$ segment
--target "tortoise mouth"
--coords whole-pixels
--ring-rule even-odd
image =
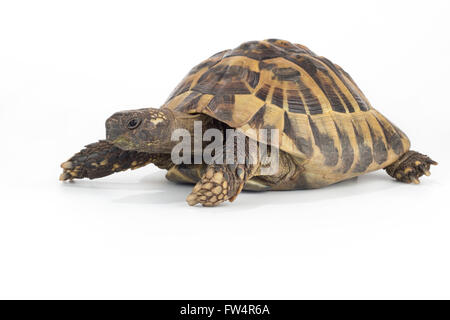
[[[107,137],[107,141],[111,143],[115,146],[123,150],[135,150],[137,149],[135,144],[129,139],[127,137],[121,136],[118,137],[114,139],[108,138],[108,135]]]

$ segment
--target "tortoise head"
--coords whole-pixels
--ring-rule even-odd
[[[124,150],[133,150],[154,153],[165,152],[170,151],[172,146],[171,139],[171,134],[174,124],[174,116],[170,110],[160,109],[147,108],[143,109],[130,110],[114,113],[106,122],[106,139],[118,147]]]

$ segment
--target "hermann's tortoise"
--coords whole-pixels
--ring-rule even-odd
[[[284,190],[322,187],[372,171],[382,169],[397,180],[408,183],[418,183],[420,175],[429,175],[430,164],[437,164],[425,155],[409,150],[410,142],[405,134],[371,106],[369,102],[354,81],[342,68],[323,57],[318,56],[306,47],[281,40],[249,41],[234,49],[220,52],[194,67],[173,92],[160,109],[146,108],[115,113],[106,122],[106,139],[90,145],[62,164],[61,180],[84,178],[94,179],[124,170],[138,168],[150,163],[168,171],[167,178],[172,181],[197,184],[186,200],[191,206],[200,203],[206,206],[213,206],[227,200],[234,200],[243,188],[251,190]],[[233,128],[245,134],[245,150],[240,152],[236,142],[229,144],[222,142],[220,152],[214,152],[214,156],[230,153],[232,161],[209,163],[174,163],[171,153],[178,142],[170,138],[174,130],[181,128],[192,135],[195,130],[195,121],[201,121],[201,130],[214,128],[223,133]],[[279,151],[277,171],[267,174],[262,170],[273,150]],[[251,142],[275,146],[258,158],[248,151]],[[278,130],[278,139],[266,140],[259,129]]]

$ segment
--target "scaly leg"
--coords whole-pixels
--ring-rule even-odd
[[[240,151],[235,144],[235,148],[231,152],[234,158],[231,164],[209,164],[200,181],[199,180],[186,200],[190,206],[200,203],[204,206],[216,206],[225,201],[234,201],[243,188],[245,183],[257,174],[261,164],[259,160],[255,158],[256,161],[253,161],[254,155],[249,155],[247,147]],[[245,159],[244,164],[239,164],[238,159]],[[223,150],[226,155],[226,145]],[[242,153],[239,158],[238,153]],[[248,138],[245,142],[248,143]]]
[[[170,159],[170,154],[151,154],[143,152],[131,151],[126,151],[116,147],[112,144],[104,140],[88,145],[82,150],[76,154],[67,161],[61,164],[63,172],[60,176],[61,181],[85,178],[94,179],[102,177],[121,171],[129,169],[136,169],[143,166],[152,163],[163,169],[168,169],[173,165]]]
[[[245,168],[242,166],[238,166],[234,171],[229,166],[225,165],[210,165],[200,181],[195,186],[193,190],[186,200],[187,200],[188,204],[192,206],[200,202],[203,206],[215,206],[227,200],[233,201],[241,191],[247,179],[246,178]]]
[[[387,167],[385,169],[388,174],[401,182],[418,184],[420,182],[418,178],[425,174],[426,176],[430,176],[430,166],[439,164],[427,156],[419,153],[415,151],[408,151],[395,162]]]

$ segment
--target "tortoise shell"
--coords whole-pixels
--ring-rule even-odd
[[[339,173],[343,178],[386,167],[409,149],[409,141],[405,134],[372,107],[367,99],[348,73],[329,60],[314,53],[305,46],[282,40],[270,39],[271,40],[247,42],[232,50],[221,51],[193,68],[171,94],[163,107],[186,113],[203,113],[245,133],[251,138],[259,140],[256,130],[246,133],[247,129],[279,129],[279,146],[281,150],[293,155],[311,167],[327,167],[331,170],[314,171],[323,174]]]

